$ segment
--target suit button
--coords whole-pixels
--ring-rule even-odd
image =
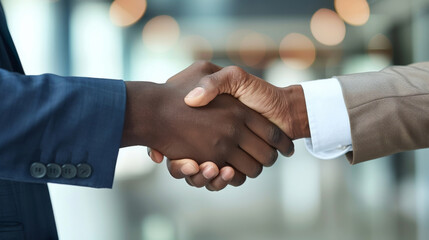
[[[63,165],[62,166],[62,171],[61,175],[63,178],[70,179],[75,177],[77,173],[77,170],[75,166],[71,164],[65,164]]]
[[[89,178],[91,176],[92,172],[92,168],[89,164],[83,163],[77,165],[77,176],[80,178]]]
[[[55,179],[60,177],[62,172],[61,167],[60,165],[54,163],[50,163],[46,165],[47,169],[47,177],[49,178],[53,178]]]
[[[30,169],[30,173],[32,177],[37,178],[43,178],[46,174],[47,170],[46,166],[42,163],[38,162],[34,162],[31,166]]]

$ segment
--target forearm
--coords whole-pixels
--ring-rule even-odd
[[[110,187],[112,183],[114,170],[121,139],[125,108],[125,87],[122,81],[99,79],[59,77],[54,75],[26,76],[0,70],[0,94],[3,98],[0,108],[0,125],[3,129],[0,139],[0,178],[18,181],[41,182],[52,182],[99,187]],[[70,178],[58,177],[49,179],[46,174],[35,177],[31,175],[31,165],[36,162],[45,165],[52,163],[62,166],[66,164],[71,164],[75,167],[81,163],[88,163],[94,171],[88,178],[80,178],[76,175]]]
[[[429,62],[405,66],[390,67],[378,72],[356,74],[338,77],[342,87],[347,108],[350,118],[351,129],[353,144],[353,154],[348,155],[350,161],[354,164],[398,152],[429,147],[429,139],[427,134],[429,130]]]

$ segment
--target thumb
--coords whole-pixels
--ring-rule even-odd
[[[240,82],[246,77],[247,73],[240,69],[239,67],[231,66],[222,69],[210,75],[208,75],[202,78],[197,85],[185,98],[185,102],[188,106],[195,107],[205,106],[211,101],[218,95],[223,93],[230,94],[236,97],[236,89],[240,89]]]
[[[218,83],[215,85],[212,80],[214,76],[210,75],[202,78],[195,88],[190,92],[188,94],[185,98],[185,102],[188,106],[195,107],[205,106],[206,105],[211,101],[219,94],[220,94]]]

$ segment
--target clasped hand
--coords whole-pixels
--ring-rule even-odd
[[[297,122],[301,126],[304,119],[285,117],[292,114],[303,115],[295,105],[287,104],[291,97],[300,96],[302,89],[298,88],[288,89],[277,88],[237,67],[221,68],[208,62],[197,62],[171,78],[164,84],[152,84],[141,89],[138,82],[127,82],[127,106],[122,146],[143,145],[151,147],[150,156],[155,162],[161,162],[164,154],[168,159],[168,169],[174,178],[185,178],[190,186],[205,187],[210,190],[221,190],[229,184],[235,186],[243,184],[247,177],[255,178],[260,174],[264,166],[272,166],[277,158],[277,150],[282,154],[288,156],[293,154],[294,146],[291,140],[309,135],[303,127],[299,128]],[[142,107],[138,102],[148,102],[150,107]],[[143,120],[145,125],[140,124]]]

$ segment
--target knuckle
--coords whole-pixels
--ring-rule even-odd
[[[221,137],[219,138],[217,138],[214,140],[213,149],[216,149],[216,153],[217,157],[212,160],[216,161],[218,163],[222,162],[229,154],[230,152],[231,146],[225,138]]]
[[[243,76],[247,73],[240,67],[236,66],[228,66],[227,68],[226,66],[226,71],[227,71],[235,77]]]
[[[248,114],[247,108],[246,110],[243,106],[244,105],[238,104],[234,104],[234,105],[229,107],[229,113],[231,117],[232,120],[233,118],[233,121],[242,120],[244,120]]]
[[[225,134],[228,139],[237,139],[240,133],[239,127],[235,124],[229,124],[225,126]]]
[[[230,66],[226,68],[226,70],[230,77],[229,79],[231,80],[229,82],[230,86],[228,86],[236,92],[240,86],[241,85],[246,82],[247,76],[247,72],[240,67],[236,66]]]
[[[226,143],[225,138],[223,135],[216,135],[218,136],[213,136],[213,149],[216,149],[218,153],[222,153],[227,152],[228,148],[228,144]]]
[[[200,68],[205,70],[210,68],[211,67],[211,63],[208,61],[204,60],[200,60],[196,62],[195,61],[196,66],[198,66]]]

